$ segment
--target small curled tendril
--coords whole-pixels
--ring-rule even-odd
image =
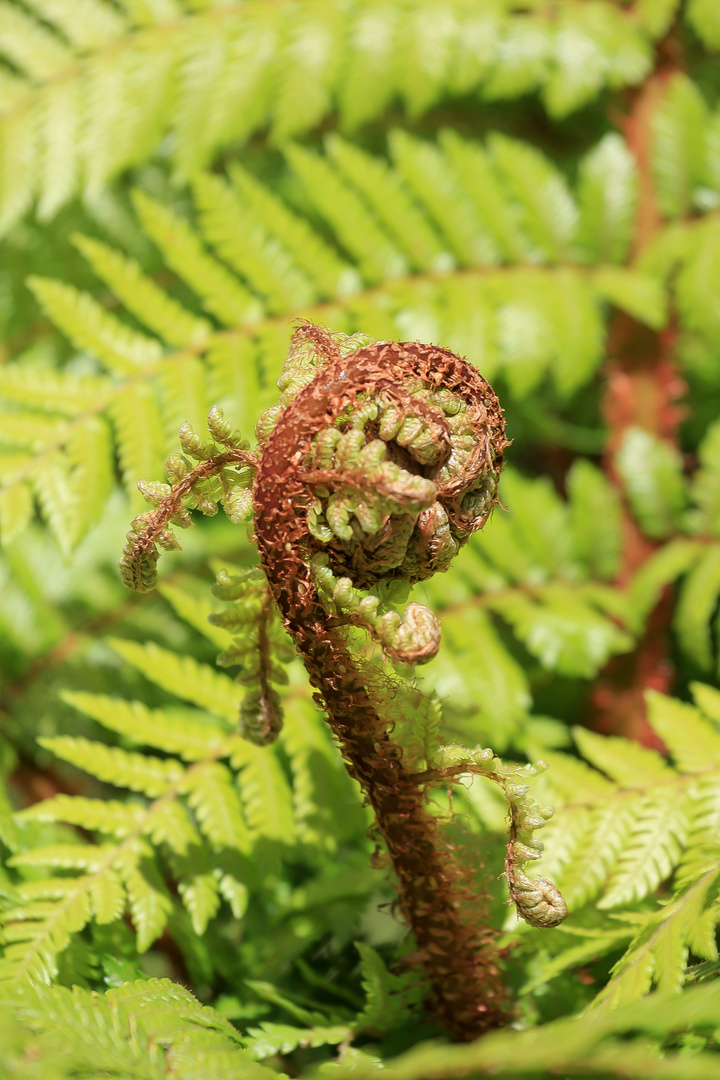
[[[508,804],[510,823],[505,870],[511,902],[515,903],[518,915],[531,926],[542,928],[554,928],[568,917],[567,905],[560,891],[553,882],[545,878],[530,878],[525,872],[525,866],[540,859],[543,852],[543,843],[533,835],[553,817],[554,809],[549,806],[539,807],[529,794],[530,785],[537,776],[546,770],[548,764],[541,760],[534,764],[520,765],[504,762],[489,748],[472,750],[452,744],[440,748],[435,754],[427,778],[444,780],[468,774],[481,775],[495,782],[502,789]]]
[[[529,780],[547,768],[545,761],[540,761],[531,766],[516,767],[503,778],[503,786],[510,810],[510,835],[505,866],[505,872],[511,899],[516,905],[518,915],[533,927],[544,928],[556,927],[568,917],[568,908],[560,891],[553,882],[545,878],[531,879],[523,870],[526,865],[541,858],[544,844],[533,836],[537,830],[543,828],[553,815],[553,807],[540,807],[528,796],[528,784],[517,781],[525,778]]]

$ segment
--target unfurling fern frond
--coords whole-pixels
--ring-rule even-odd
[[[120,564],[124,582],[130,587],[143,592],[153,589],[157,582],[156,564],[159,557],[158,547],[168,550],[179,547],[170,525],[186,528],[192,525],[190,509],[200,509],[205,515],[214,515],[220,502],[231,521],[236,525],[252,515],[252,500],[249,489],[256,466],[256,458],[247,452],[248,446],[224,419],[222,410],[215,405],[208,415],[210,441],[204,444],[186,421],[180,428],[180,438],[183,454],[173,454],[166,464],[166,471],[170,484],[139,480],[138,486],[144,498],[158,509],[134,518]]]
[[[718,1072],[720,877],[720,560],[720,105],[712,52],[720,48],[719,0],[112,0],[0,0],[0,566],[0,1075],[25,1080],[270,1080],[280,1072],[306,1080],[404,1080],[581,1076],[635,1080],[707,1080]]]
[[[545,846],[532,834],[544,827],[555,811],[552,807],[540,807],[528,796],[529,788],[535,777],[547,768],[545,761],[523,766],[503,763],[489,748],[473,751],[451,744],[437,750],[433,756],[428,777],[457,777],[477,775],[493,780],[501,789],[508,806],[510,827],[504,875],[507,881],[511,901],[515,904],[519,916],[532,926],[540,928],[556,927],[567,918],[568,910],[565,900],[555,884],[545,878],[532,879],[525,872],[526,865],[541,858]]]
[[[233,633],[233,643],[218,659],[218,663],[227,667],[241,665],[235,680],[248,688],[240,710],[240,732],[246,738],[259,745],[267,745],[278,737],[282,724],[282,709],[279,695],[272,683],[287,683],[287,676],[283,663],[292,659],[295,654],[280,625],[265,578],[260,570],[250,570],[241,575],[231,576],[221,570],[212,594],[232,607],[210,615],[210,622]]]
[[[202,463],[190,472],[187,460],[169,466],[173,486],[140,483],[158,510],[135,520],[121,563],[127,585],[143,592],[154,583],[144,567],[170,523],[188,524],[183,498],[214,514],[220,491],[214,479],[223,475],[229,460],[225,445],[256,471],[250,501],[263,568],[233,577],[221,573],[214,593],[220,599],[237,601],[234,609],[210,620],[244,634],[219,660],[244,664],[238,679],[250,687],[241,711],[242,731],[250,741],[265,747],[280,731],[279,698],[269,681],[284,674],[272,660],[270,626],[276,607],[326,710],[331,730],[340,743],[352,777],[361,781],[398,877],[402,909],[418,941],[431,980],[436,1008],[451,1030],[466,1036],[484,1029],[496,1009],[497,989],[479,984],[491,957],[474,928],[463,922],[452,884],[460,875],[434,838],[435,826],[424,807],[423,786],[462,772],[480,771],[500,782],[511,809],[511,835],[505,869],[511,895],[523,917],[536,926],[556,926],[567,914],[562,898],[550,881],[529,879],[522,868],[541,850],[531,835],[552,811],[537,815],[524,785],[508,781],[509,772],[488,750],[474,755],[458,748],[450,764],[423,739],[428,771],[414,775],[390,739],[384,701],[405,687],[379,671],[365,685],[338,627],[362,626],[395,663],[409,667],[437,654],[440,628],[430,609],[413,601],[401,615],[390,606],[406,583],[426,579],[446,567],[473,532],[483,527],[494,506],[505,441],[502,412],[489,384],[452,353],[411,344],[375,343],[365,335],[350,336],[305,323],[296,330],[280,380],[281,402],[263,413],[256,424],[257,453],[242,452],[216,406],[207,418],[215,441],[204,445],[186,424],[180,431],[184,451]],[[450,1008],[466,978],[474,979],[488,1004],[457,1016]],[[397,828],[398,804],[404,805],[403,820],[417,841],[409,845]],[[430,861],[436,894],[433,909],[424,885]],[[375,680],[388,682],[385,694],[373,694]],[[391,769],[395,779],[391,787],[384,777]],[[234,751],[233,764],[247,755]],[[186,887],[184,899],[197,891]]]

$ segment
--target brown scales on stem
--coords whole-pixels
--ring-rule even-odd
[[[502,412],[491,388],[474,368],[445,349],[411,343],[378,343],[341,360],[331,341],[319,328],[305,327],[328,362],[310,384],[286,408],[264,446],[254,486],[255,533],[265,573],[289,631],[303,659],[351,774],[359,781],[374,812],[396,874],[399,891],[398,906],[414,935],[429,980],[434,1013],[456,1040],[467,1041],[509,1020],[491,931],[466,917],[471,898],[464,873],[440,838],[436,820],[425,810],[425,797],[419,779],[404,766],[400,749],[391,739],[368,676],[348,650],[343,631],[335,628],[319,595],[310,564],[312,555],[323,549],[307,527],[307,512],[315,496],[307,474],[316,435],[348,412],[360,395],[385,392],[409,406],[412,399],[402,384],[417,379],[430,389],[449,389],[485,421],[479,428],[470,468],[499,470],[506,442]],[[463,536],[485,522],[490,509],[474,521],[463,521],[459,483],[452,481],[444,488],[438,484],[439,499]]]

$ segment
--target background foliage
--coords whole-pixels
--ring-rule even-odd
[[[0,1075],[43,1079],[358,1075],[384,1069],[397,1080],[467,1075],[716,1076],[719,1028],[717,922],[720,921],[720,7],[713,0],[0,0]],[[201,520],[165,560],[161,589],[138,599],[123,590],[116,567],[128,519],[142,507],[138,477],[160,478],[182,421],[199,429],[217,401],[249,437],[257,416],[277,400],[276,384],[294,319],[303,316],[344,331],[439,343],[467,356],[499,390],[512,438],[501,490],[504,509],[443,576],[417,589],[443,619],[443,649],[422,672],[422,687],[442,705],[444,739],[489,746],[518,761],[543,757],[551,766],[534,789],[559,810],[546,833],[545,872],[565,890],[572,917],[559,930],[544,933],[507,918],[508,977],[516,993],[517,1027],[461,1048],[439,1047],[421,1005],[422,989],[401,961],[411,948],[387,907],[394,897],[383,868],[372,864],[369,821],[295,661],[289,665],[284,728],[278,745],[258,749],[235,732],[242,688],[214,664],[231,642],[228,630],[209,622],[213,574],[254,564],[247,531],[224,520]],[[484,864],[498,925],[506,918],[502,881],[505,804],[480,778],[455,791],[448,828],[472,865]],[[409,754],[439,722],[440,707],[404,702]],[[448,819],[448,798],[437,795],[437,812]]]

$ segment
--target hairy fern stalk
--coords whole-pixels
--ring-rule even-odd
[[[216,407],[208,414],[213,443],[203,443],[186,427],[180,430],[185,455],[168,460],[168,478],[180,477],[173,486],[141,483],[142,494],[158,508],[135,519],[120,562],[126,584],[144,593],[156,583],[157,549],[177,546],[168,524],[192,524],[182,500],[213,514],[218,497],[233,521],[255,514],[254,528],[266,584],[309,675],[350,772],[363,787],[398,880],[400,908],[411,929],[430,982],[435,1011],[452,1035],[465,1041],[507,1021],[496,956],[478,911],[460,914],[473,901],[461,872],[438,841],[436,822],[425,810],[422,788],[450,773],[430,758],[426,773],[409,769],[388,730],[391,700],[403,685],[355,658],[340,627],[344,622],[368,629],[388,658],[407,665],[428,660],[438,652],[440,627],[430,609],[412,601],[400,616],[388,603],[389,593],[444,569],[473,532],[481,528],[493,510],[506,442],[503,413],[490,385],[454,353],[413,343],[372,342],[364,335],[348,337],[306,323],[295,332],[281,380],[282,400],[257,420],[257,452],[251,453],[238,441]],[[512,829],[505,874],[519,913],[534,926],[556,926],[568,913],[562,898],[550,881],[528,879],[520,864],[539,857],[543,845],[531,837],[552,811],[534,817],[535,806],[523,799],[528,786],[504,786],[501,766],[490,749],[467,755],[455,747],[456,772],[492,775],[510,794]],[[223,662],[242,661],[241,680],[252,685],[241,710],[241,732],[262,746],[280,734],[279,699],[270,682],[276,670],[267,628],[266,602],[257,609],[239,605],[230,624],[249,632]],[[249,600],[249,579],[222,579],[225,597]],[[255,471],[251,494],[242,484],[242,472]]]
[[[28,0],[0,0],[0,1074],[37,1080],[249,1078],[386,1075],[397,1080],[579,1076],[703,1080],[718,1074],[720,871],[720,316],[720,8],[715,0]]]

